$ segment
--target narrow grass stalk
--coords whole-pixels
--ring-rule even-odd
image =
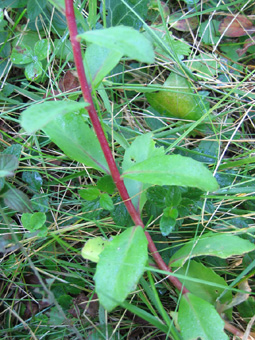
[[[135,208],[130,198],[122,178],[121,177],[109,146],[97,114],[92,98],[89,86],[86,78],[79,41],[76,38],[78,34],[73,5],[73,0],[65,0],[65,5],[66,17],[69,29],[72,46],[73,49],[74,59],[84,100],[90,104],[90,105],[87,109],[93,126],[110,170],[113,179],[121,197],[135,225],[139,225],[144,228],[144,226],[139,213]],[[148,242],[150,250],[155,261],[160,269],[169,272],[168,279],[176,288],[184,294],[188,293],[188,291],[176,277],[171,277],[171,271],[168,266],[167,266],[158,252],[152,239],[148,232],[145,232]]]

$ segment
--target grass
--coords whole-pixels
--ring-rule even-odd
[[[64,52],[54,49],[43,65],[43,73],[39,81],[31,82],[24,77],[24,69],[13,65],[10,60],[10,45],[15,37],[20,40],[29,32],[25,10],[7,6],[8,15],[14,24],[5,16],[7,34],[1,45],[6,54],[1,56],[1,82],[0,147],[2,153],[6,149],[19,157],[19,166],[14,175],[6,180],[5,192],[8,188],[16,188],[26,195],[34,208],[46,213],[48,234],[42,238],[30,233],[22,225],[21,220],[25,199],[21,196],[21,211],[14,209],[4,201],[1,190],[0,245],[1,256],[0,279],[0,336],[10,339],[93,339],[101,333],[102,339],[166,339],[157,318],[160,314],[170,328],[168,313],[173,317],[179,303],[179,296],[160,271],[147,272],[130,298],[132,303],[129,311],[121,306],[108,315],[98,303],[94,290],[95,264],[80,257],[81,248],[86,241],[96,236],[110,237],[117,234],[127,226],[132,225],[116,192],[112,195],[115,207],[114,214],[102,209],[97,201],[84,201],[79,194],[80,189],[96,185],[102,174],[69,158],[46,136],[41,132],[31,135],[26,134],[19,125],[19,116],[23,109],[41,101],[54,90],[59,89],[59,82],[67,70],[75,71],[72,59],[68,60]],[[177,222],[178,227],[167,237],[163,237],[159,229],[160,209],[151,202],[147,202],[143,215],[144,220],[163,258],[167,261],[177,248],[196,235],[201,236],[207,231],[232,233],[254,241],[254,96],[253,92],[254,76],[254,48],[238,60],[233,60],[233,53],[226,54],[224,48],[227,43],[240,45],[244,38],[229,39],[223,35],[209,44],[204,43],[199,27],[186,32],[172,30],[176,41],[182,40],[189,49],[189,55],[184,57],[182,66],[192,67],[197,60],[199,53],[208,53],[208,58],[196,83],[188,76],[195,91],[206,91],[205,95],[210,105],[210,115],[204,124],[161,116],[149,107],[143,92],[145,83],[149,89],[163,83],[179,61],[164,55],[164,46],[159,50],[154,64],[146,66],[123,60],[119,67],[106,78],[96,97],[96,107],[106,125],[110,145],[117,161],[122,160],[124,147],[137,136],[152,130],[157,145],[165,147],[169,153],[179,153],[205,162],[218,179],[221,188],[213,193],[202,193],[192,189],[185,193],[187,206],[183,208]],[[241,256],[232,257],[226,260],[213,257],[202,257],[201,261],[221,275],[233,289],[246,290],[251,289],[250,297],[234,308],[232,324],[244,332],[254,312],[254,252]],[[254,4],[239,0],[228,9],[223,3],[196,8],[195,12],[189,11],[184,2],[169,2],[171,13],[183,9],[187,15],[196,15],[201,22],[209,24],[213,19],[219,20],[218,11],[241,13],[247,15],[254,15]],[[47,18],[41,15],[41,30],[35,25],[35,34],[50,41],[67,35],[61,14]],[[79,98],[81,94],[80,88],[71,93],[65,90],[56,96]],[[88,11],[88,5],[85,0],[80,7]],[[246,286],[236,285],[244,281]]]

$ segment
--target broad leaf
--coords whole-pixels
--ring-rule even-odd
[[[174,230],[176,223],[176,218],[174,218],[170,216],[165,216],[163,215],[160,219],[160,230],[163,236],[167,236]]]
[[[201,280],[201,282],[195,282],[187,279],[187,280],[180,278],[179,280],[184,283],[186,288],[192,293],[214,305],[219,296],[226,290],[224,288],[216,286],[218,285],[225,286],[227,289],[228,286],[224,279],[219,275],[214,272],[211,268],[206,267],[201,263],[192,260],[186,264],[175,272],[175,273],[187,276],[187,278],[195,278]],[[228,289],[220,301],[221,303],[231,301],[232,297],[232,293]],[[215,282],[215,286],[209,285],[205,283],[207,282],[211,284]]]
[[[49,54],[51,49],[49,41],[47,39],[43,39],[38,41],[37,41],[34,47],[34,53],[36,57],[40,60],[46,59]]]
[[[79,38],[106,48],[119,52],[122,56],[126,56],[133,59],[146,63],[152,63],[154,60],[154,53],[152,45],[150,41],[141,33],[130,27],[121,26],[104,29],[99,29],[91,31],[88,31],[77,36],[80,37]]]
[[[164,155],[150,158],[131,167],[122,174],[122,177],[132,179],[146,183],[161,185],[174,185],[194,187],[207,191],[215,191],[218,187],[218,183],[209,170],[202,164],[190,158],[177,155]]]
[[[43,130],[51,139],[51,140],[61,148],[67,156],[79,162],[109,174],[108,166],[98,140],[95,134],[89,126],[85,122],[82,116],[71,112],[67,114],[58,116],[43,128]]]
[[[90,105],[87,103],[83,103],[72,101],[50,101],[42,103],[36,105],[32,105],[21,113],[21,126],[29,133],[33,133],[42,128],[49,123],[55,118],[60,115],[64,115],[71,112],[73,113],[78,112],[84,107]]]
[[[122,53],[118,51],[94,44],[92,44],[87,47],[84,58],[84,62],[87,78],[91,82],[96,88],[104,78],[119,62],[122,56]]]
[[[41,176],[38,172],[33,170],[34,171],[24,171],[22,174],[22,180],[28,184],[30,189],[31,189],[38,192],[42,186],[43,184],[43,180]]]
[[[136,164],[137,164],[151,157],[156,156],[164,155],[165,151],[162,147],[158,148],[155,147],[155,143],[152,139],[152,133],[147,133],[136,138],[129,148],[125,152],[123,161],[122,166],[124,171]],[[124,182],[127,188],[129,195],[132,199],[133,204],[134,204],[137,211],[141,210],[146,201],[146,194],[145,190],[149,185],[142,182],[127,178],[125,178]]]
[[[9,207],[11,209],[21,213],[26,212],[30,212],[31,210],[31,204],[29,199],[27,195],[20,190],[15,188],[11,188],[3,194],[4,202],[8,208]]]
[[[95,237],[88,240],[82,249],[81,254],[84,259],[87,259],[97,263],[99,260],[99,255],[101,254],[105,247],[109,242],[109,241],[104,239],[101,237]]]
[[[248,241],[237,236],[229,234],[211,234],[203,236],[199,239],[190,241],[180,249],[171,257],[169,265],[173,267],[181,266],[189,259],[194,257],[203,255],[216,256],[222,258],[227,258],[233,255],[241,255],[248,252],[255,250],[255,245]]]
[[[26,64],[25,71],[25,75],[28,80],[33,81],[37,80],[41,75],[43,71],[43,67],[41,62],[40,61],[36,61],[31,63],[27,65]]]
[[[100,190],[95,187],[89,187],[78,191],[79,195],[84,199],[90,201],[97,199],[100,195]]]
[[[204,300],[190,293],[189,293],[182,296],[181,299],[178,316],[178,323],[180,327],[181,333],[184,339],[187,340],[201,339],[202,340],[228,340],[228,336],[224,332],[224,322],[220,316],[211,304]]]
[[[192,60],[190,67],[192,71],[198,72],[199,77],[200,76],[204,76],[207,75],[212,77],[216,75],[217,73],[217,69],[219,65],[217,61],[213,55],[203,53],[193,59],[195,60],[194,61]]]
[[[100,204],[101,208],[107,210],[112,211],[114,209],[114,205],[112,200],[110,196],[106,193],[102,193],[104,194],[101,194],[100,200]]]
[[[160,91],[153,93],[147,93],[146,97],[150,105],[155,109],[161,114],[171,117],[187,119],[192,120],[198,120],[204,113],[204,107],[203,103],[199,100],[198,95],[194,93],[192,89],[190,84],[184,77],[172,72],[162,87],[162,91]]]
[[[21,219],[21,221],[24,227],[25,228],[30,231],[32,232],[42,228],[44,224],[46,221],[46,217],[45,213],[41,212],[37,212],[32,214],[30,213],[23,213]]]
[[[120,25],[130,26],[136,29],[141,28],[142,24],[141,18],[145,20],[147,18],[148,6],[149,0],[126,0],[127,5],[123,2],[119,0],[105,0],[105,4],[106,10],[108,14],[106,18],[107,25],[108,27]],[[130,10],[133,9],[135,13]],[[138,16],[135,14],[137,12]]]
[[[12,62],[19,65],[31,63],[33,61],[33,57],[34,55],[31,47],[27,46],[23,44],[19,44],[21,45],[16,45],[13,49],[10,57]]]
[[[12,176],[15,169],[16,170],[18,167],[19,162],[17,157],[13,155],[9,154],[1,154],[0,157],[0,177]]]
[[[43,11],[47,4],[47,1],[45,0],[28,0],[27,5],[27,15],[30,20],[35,20],[36,17]]]
[[[143,272],[148,259],[147,240],[143,230],[140,226],[126,229],[124,232],[114,238],[101,253],[94,278],[96,283],[96,289],[100,302],[106,310],[110,311],[124,301],[130,292],[134,290]]]

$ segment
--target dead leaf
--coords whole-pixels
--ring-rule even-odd
[[[243,15],[239,15],[235,17],[231,16],[233,15],[227,15],[220,23],[219,27],[219,31],[222,35],[224,32],[224,36],[229,37],[240,37],[245,35],[254,33],[255,31],[255,27],[252,23],[247,17]]]
[[[84,311],[92,317],[93,317],[97,316],[99,307],[99,304],[97,294],[93,294],[93,296],[86,296],[84,292],[81,292],[73,301],[73,308],[69,309],[68,312],[75,317],[78,318]]]
[[[245,41],[242,49],[237,49],[236,51],[239,56],[240,57],[247,52],[247,51],[249,47],[254,45],[255,43],[255,38],[248,38],[250,39],[246,39]]]
[[[197,25],[198,27],[199,22],[197,17],[193,17],[185,19],[179,19],[184,16],[183,15],[182,13],[175,13],[169,17],[169,24],[170,24],[172,25],[170,26],[179,31],[188,32],[188,31],[196,29]]]
[[[59,81],[58,85],[60,90],[63,92],[68,92],[68,93],[77,91],[80,85],[79,82],[78,77],[76,74],[76,72],[73,72],[68,70],[65,74]]]

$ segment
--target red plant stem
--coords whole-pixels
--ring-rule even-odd
[[[130,198],[123,180],[121,177],[117,167],[100,122],[93,102],[90,90],[85,73],[79,40],[76,38],[78,34],[73,5],[73,0],[65,0],[66,14],[74,56],[74,60],[76,67],[84,99],[91,106],[85,107],[88,111],[90,118],[108,165],[113,179],[123,201],[135,225],[139,225],[144,228],[144,226],[139,213],[135,208]],[[148,242],[149,248],[155,261],[160,269],[171,273],[171,269],[167,266],[158,252],[152,239],[148,232],[145,232]],[[180,291],[184,294],[188,293],[188,291],[182,283],[175,277],[169,275],[168,278],[171,283]]]

